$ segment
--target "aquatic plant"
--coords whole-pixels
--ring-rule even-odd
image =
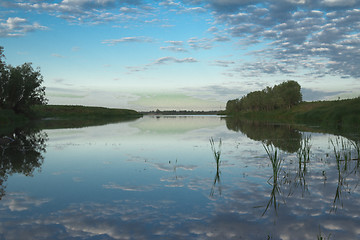
[[[221,151],[222,141],[220,137],[218,148],[218,150],[216,150],[214,139],[211,137],[209,141],[210,141],[211,149],[212,149],[215,161],[216,161],[217,167],[219,167],[220,159]]]
[[[278,155],[278,150],[276,147],[275,149],[273,145],[265,145],[263,142],[263,146],[266,152],[271,163],[272,168],[273,172],[272,176],[269,178],[268,183],[273,187],[271,192],[270,195],[270,199],[267,204],[263,213],[262,216],[264,216],[270,206],[273,205],[276,213],[277,215],[277,207],[278,205],[277,200],[277,196],[281,194],[280,185],[278,180],[280,175],[282,159],[281,159],[279,153]],[[270,183],[270,179],[273,179],[272,183]]]
[[[215,191],[216,184],[219,184],[218,188],[219,192],[220,196],[221,195],[220,176],[220,162],[221,150],[222,142],[221,138],[220,138],[218,146],[218,149],[216,149],[214,139],[211,137],[209,141],[210,141],[211,148],[213,153],[216,164],[216,173],[214,179],[213,185],[210,194],[210,196],[213,196]]]
[[[348,166],[351,159],[352,151],[352,145],[351,141],[342,137],[337,137],[334,142],[331,138],[330,141],[331,145],[332,144],[336,161],[338,168],[341,168],[341,162],[344,162],[342,170],[346,171],[348,170]]]
[[[278,153],[278,149],[276,147],[275,150],[273,145],[265,145],[263,142],[263,146],[266,151],[267,154],[271,163],[273,171],[273,175],[269,178],[269,181],[272,177],[274,182],[277,182],[278,178],[281,168],[281,163],[282,161]]]
[[[319,234],[317,236],[317,240],[330,240],[330,238],[331,234],[327,235],[328,236],[322,236],[325,235],[321,232],[321,228],[319,224]]]
[[[349,167],[351,163],[352,146],[351,141],[342,137],[337,137],[334,142],[331,138],[330,143],[332,144],[337,167],[338,177],[338,182],[333,202],[333,206],[331,211],[336,211],[339,204],[343,207],[342,194],[343,192],[350,193],[350,189],[346,180],[346,176],[352,172]]]
[[[299,162],[303,162],[305,163],[310,161],[310,157],[311,143],[310,145],[311,136],[305,136],[300,142],[300,147],[297,152],[297,155],[299,159]]]
[[[310,145],[311,136],[305,136],[300,142],[300,147],[297,152],[298,162],[298,170],[296,176],[295,183],[295,187],[301,186],[302,190],[303,195],[305,193],[304,192],[308,191],[308,189],[305,176],[306,176],[307,170],[307,164],[310,160],[310,156],[311,144]]]
[[[356,140],[350,140],[351,144],[354,148],[357,155],[357,157],[352,159],[352,160],[356,160],[357,162],[357,163],[356,167],[359,168],[360,168],[360,140],[354,141]]]

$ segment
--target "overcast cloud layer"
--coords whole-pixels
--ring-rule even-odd
[[[212,51],[222,44],[234,45],[239,49],[243,49],[245,54],[237,59],[225,52],[222,58],[208,60],[206,64],[222,69],[222,74],[228,78],[219,82],[219,86],[233,78],[251,78],[274,77],[299,80],[316,79],[326,85],[327,78],[335,78],[340,80],[351,79],[351,83],[357,83],[360,75],[360,0],[207,0],[157,1],[137,0],[104,0],[100,1],[80,0],[46,1],[34,0],[21,0],[16,1],[0,1],[2,8],[0,12],[0,38],[23,37],[33,31],[52,31],[53,26],[44,21],[38,20],[32,15],[44,15],[61,20],[70,25],[99,26],[108,24],[125,30],[149,24],[156,24],[165,31],[176,26],[170,16],[207,16],[207,29],[199,29],[199,35],[181,39],[170,38],[165,41],[145,30],[143,35],[123,35],[118,38],[104,38],[100,44],[112,48],[118,45],[131,43],[144,44],[163,44],[157,49],[162,53],[162,57],[155,57],[137,65],[131,64],[124,66],[127,74],[148,71],[162,65],[187,64],[197,64],[205,61],[194,56],[194,51]],[[187,26],[191,28],[193,19],[188,18]]]

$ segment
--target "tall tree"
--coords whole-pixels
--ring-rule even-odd
[[[6,65],[1,58],[4,58],[3,52],[3,48],[1,46],[0,49],[0,107],[6,109],[11,109],[18,113],[28,113],[32,105],[42,105],[47,103],[47,100],[45,96],[45,87],[41,85],[43,82],[43,78],[41,74],[39,69],[34,70],[30,63],[25,63],[19,66],[14,67],[10,65]]]

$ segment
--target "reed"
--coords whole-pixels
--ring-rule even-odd
[[[265,145],[263,142],[263,146],[266,152],[271,163],[272,168],[273,172],[271,177],[269,178],[268,183],[273,187],[271,192],[270,195],[270,199],[267,204],[263,213],[262,215],[263,217],[271,205],[273,205],[275,213],[277,214],[277,209],[278,205],[277,200],[277,196],[281,195],[280,185],[278,181],[281,169],[281,165],[282,161],[278,152],[278,149],[273,146],[272,144],[270,145]],[[270,179],[273,179],[272,183],[269,183]]]
[[[221,150],[222,142],[221,138],[220,138],[218,146],[218,150],[216,149],[214,139],[211,137],[209,141],[210,141],[211,148],[218,168],[219,168],[220,160]]]
[[[300,142],[300,146],[297,152],[298,162],[298,171],[295,180],[295,187],[296,187],[300,186],[302,190],[302,194],[303,194],[308,191],[308,189],[305,176],[306,176],[307,170],[307,163],[311,162],[310,161],[310,159],[311,143],[310,145],[311,136],[305,136]]]
[[[219,192],[220,196],[221,195],[220,176],[220,159],[221,153],[222,141],[220,137],[218,148],[215,147],[215,142],[213,138],[211,137],[209,141],[210,141],[210,143],[213,154],[216,164],[216,173],[215,175],[213,185],[210,194],[211,198],[214,194],[216,185],[219,184],[218,188]]]
[[[282,161],[278,153],[278,149],[276,147],[275,149],[273,145],[265,145],[263,142],[263,146],[268,156],[272,166],[273,174],[270,178],[269,181],[272,177],[274,182],[277,182],[279,174],[281,169],[281,165]]]
[[[338,169],[340,170],[342,164],[341,163],[341,162],[345,163],[343,165],[343,167],[341,170],[347,171],[348,169],[349,164],[352,159],[351,157],[352,155],[352,145],[351,141],[343,138],[337,137],[334,142],[333,139],[330,139],[330,143],[332,144],[336,161]]]
[[[319,234],[317,236],[317,240],[330,240],[331,234],[330,234],[326,236],[322,236],[325,234],[322,233],[320,225],[319,226]]]
[[[311,136],[305,136],[300,142],[300,147],[298,151],[297,150],[297,154],[299,161],[299,162],[303,162],[305,163],[310,161],[310,157],[311,143],[310,145]]]

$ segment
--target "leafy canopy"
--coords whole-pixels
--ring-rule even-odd
[[[273,87],[267,87],[261,91],[257,91],[251,92],[245,96],[240,99],[235,99],[227,101],[226,110],[229,113],[234,113],[244,111],[269,111],[277,109],[286,109],[298,104],[302,101],[301,86],[295,81],[290,80],[282,83]]]
[[[31,106],[36,105],[44,105],[48,102],[45,96],[45,88],[46,87],[42,86],[43,81],[43,77],[41,74],[39,69],[34,70],[30,63],[25,63],[19,66],[14,67],[6,64],[3,60],[5,57],[3,53],[3,47],[0,46],[0,108],[5,109],[11,109],[18,113],[29,113]]]

